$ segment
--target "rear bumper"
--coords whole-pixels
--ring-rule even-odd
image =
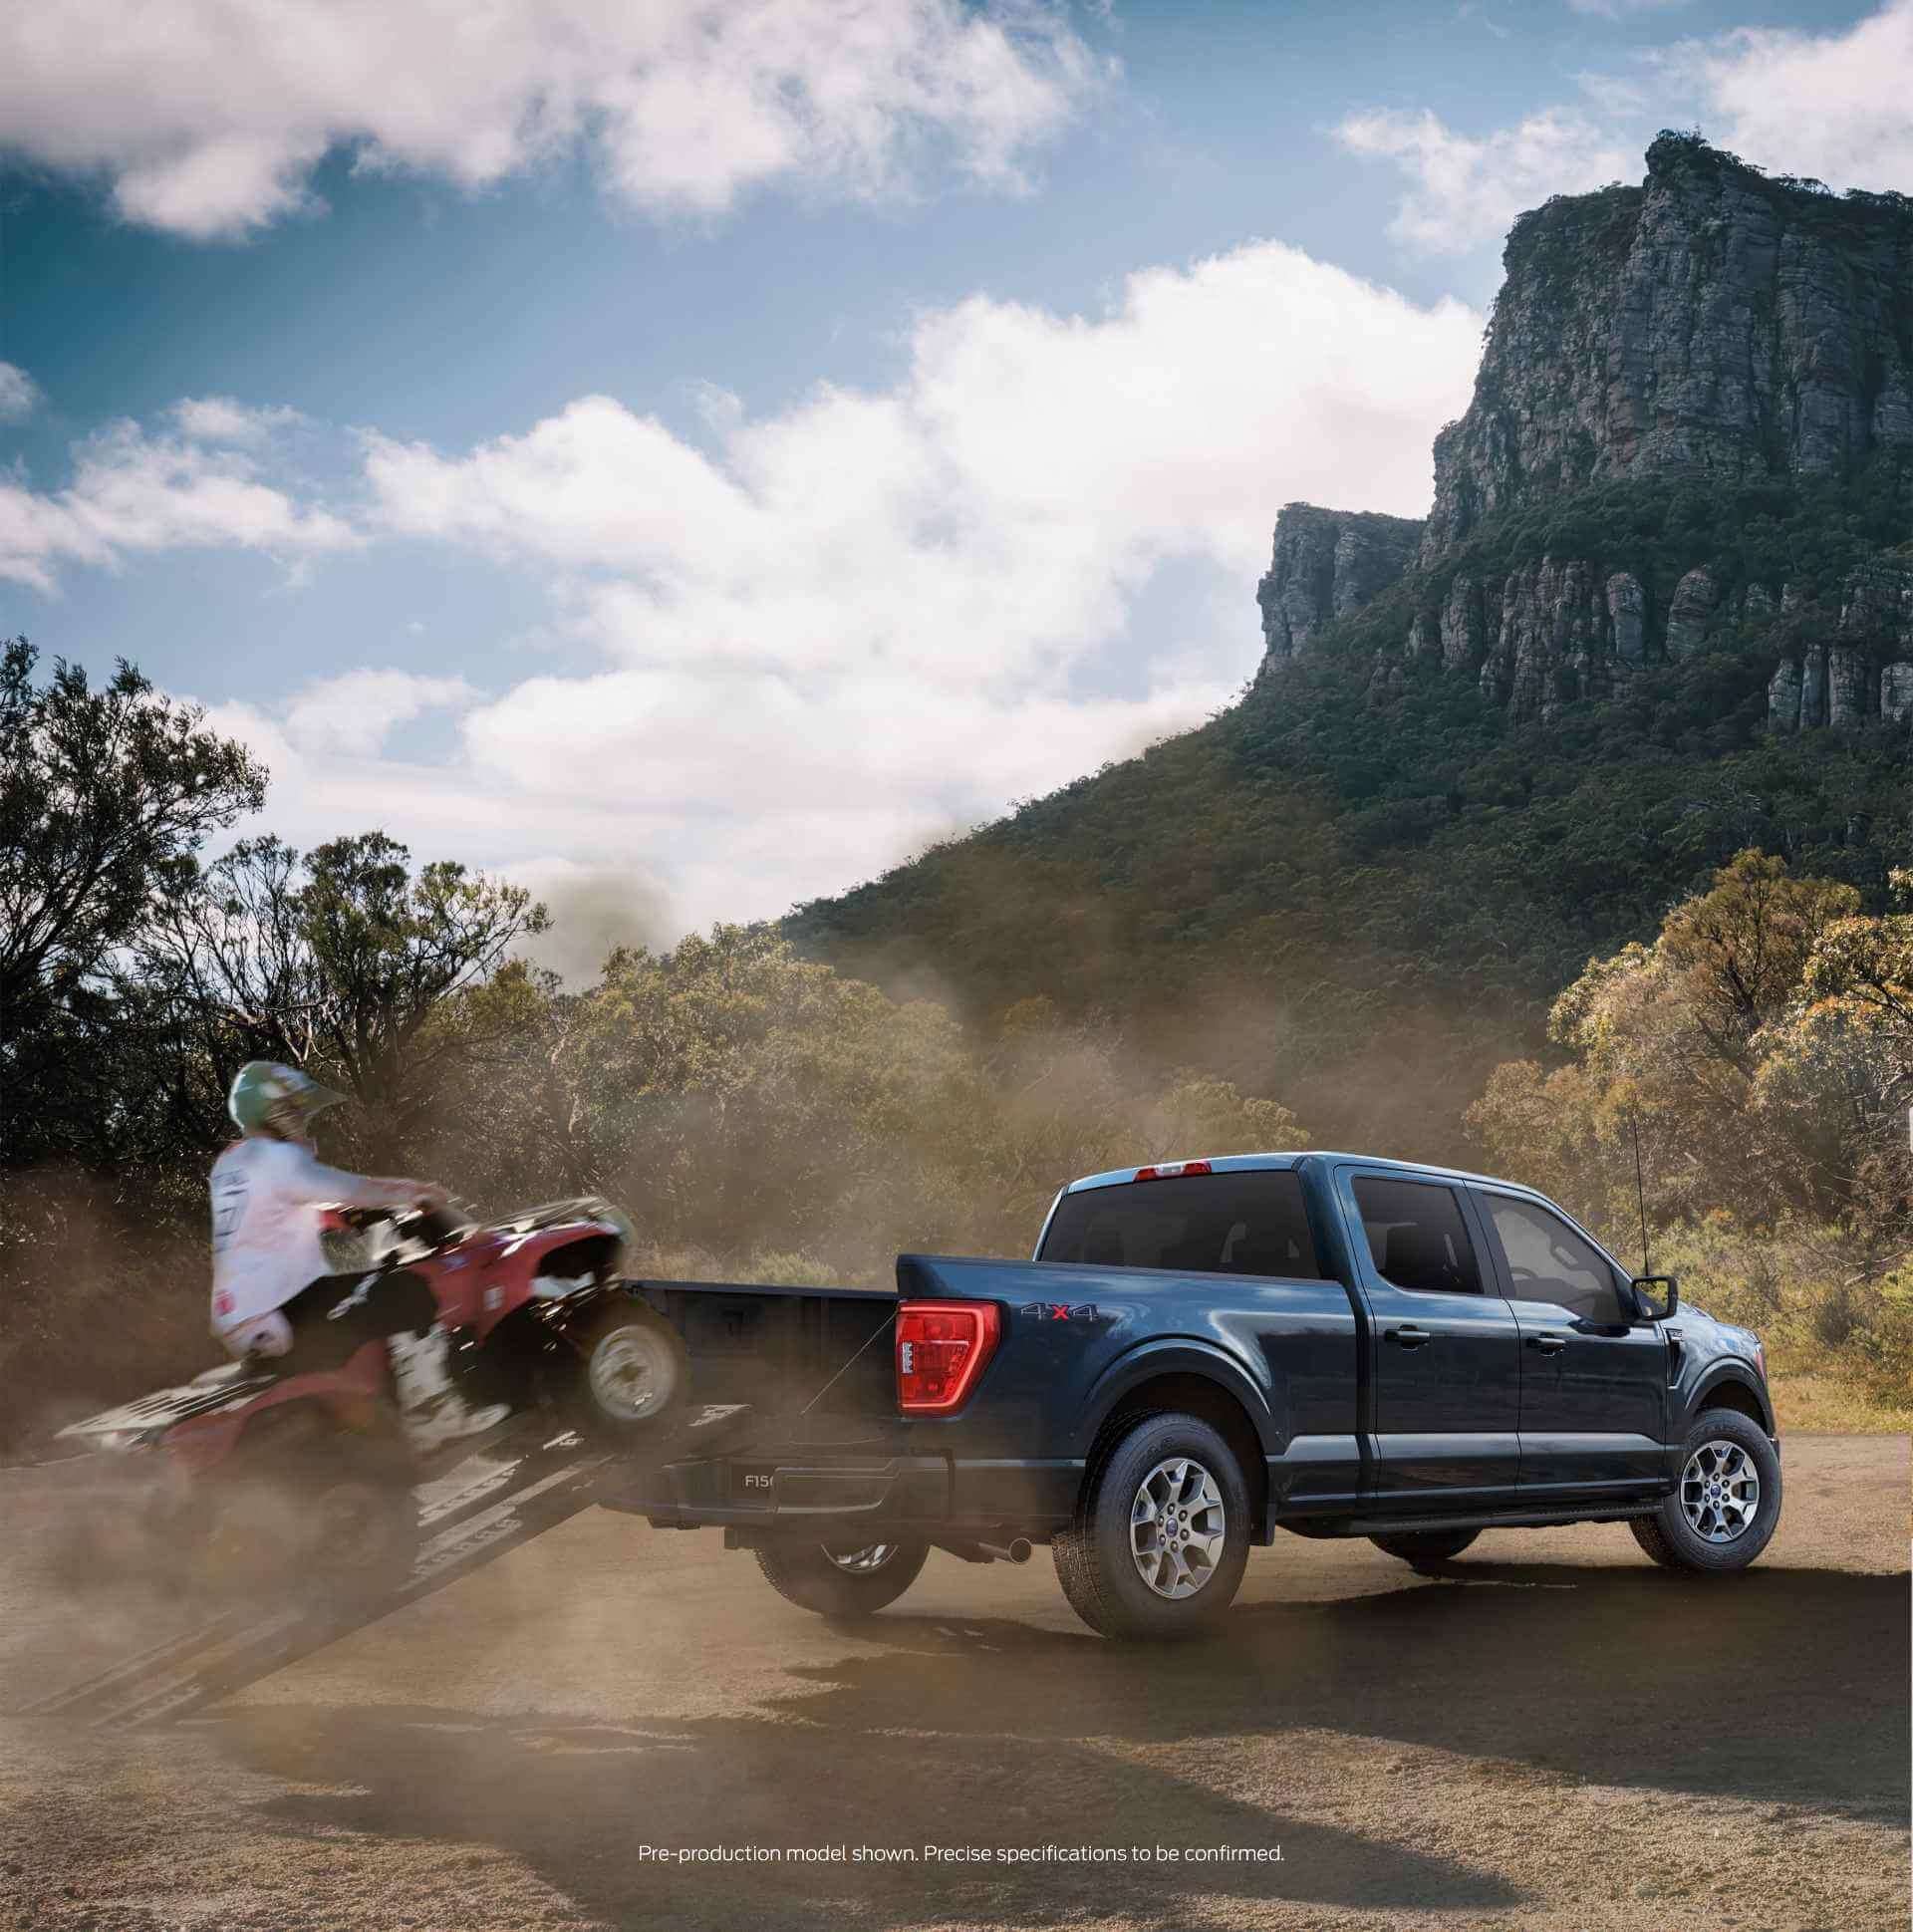
[[[651,1472],[602,1500],[610,1507],[643,1516],[656,1527],[724,1527],[742,1541],[762,1537],[862,1535],[874,1527],[896,1536],[945,1541],[991,1540],[1017,1535],[1043,1540],[1070,1520],[1083,1473],[1082,1461],[975,1461],[935,1454],[828,1453],[813,1446],[754,1446],[739,1454],[680,1461]]]

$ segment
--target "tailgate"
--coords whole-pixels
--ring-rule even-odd
[[[698,1403],[748,1403],[761,1419],[806,1417],[807,1432],[839,1433],[843,1425],[896,1420],[898,1412],[891,1328],[899,1297],[894,1290],[822,1289],[768,1285],[647,1280],[630,1282],[630,1288],[672,1322],[683,1338],[691,1365],[691,1398]]]

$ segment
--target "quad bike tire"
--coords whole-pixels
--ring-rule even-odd
[[[219,1596],[281,1596],[291,1592],[327,1601],[359,1601],[391,1593],[409,1579],[422,1539],[410,1460],[401,1446],[365,1439],[322,1438],[206,1477],[189,1507],[193,1567],[199,1581]]]
[[[775,1590],[796,1605],[834,1620],[853,1620],[875,1614],[900,1598],[922,1572],[930,1546],[921,1541],[877,1542],[853,1549],[793,1541],[761,1545],[755,1553],[761,1571]]]
[[[624,1444],[660,1435],[686,1412],[691,1369],[683,1339],[669,1322],[636,1301],[604,1309],[575,1339],[580,1358],[571,1407],[581,1432],[602,1443]]]

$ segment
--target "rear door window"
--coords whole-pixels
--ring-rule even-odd
[[[1438,1183],[1360,1176],[1352,1184],[1375,1271],[1394,1286],[1414,1291],[1480,1294],[1483,1290],[1482,1276],[1455,1188]]]
[[[1291,1171],[1250,1170],[1114,1185],[1064,1196],[1056,1208],[1039,1256],[1042,1260],[1304,1279],[1323,1279],[1307,1222],[1300,1177]]]

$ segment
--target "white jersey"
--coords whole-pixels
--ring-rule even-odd
[[[328,1206],[380,1208],[391,1204],[390,1186],[324,1166],[304,1145],[261,1137],[246,1137],[225,1150],[214,1163],[210,1175],[213,1261],[212,1324],[216,1336],[271,1313],[331,1269],[321,1241],[322,1210]]]

